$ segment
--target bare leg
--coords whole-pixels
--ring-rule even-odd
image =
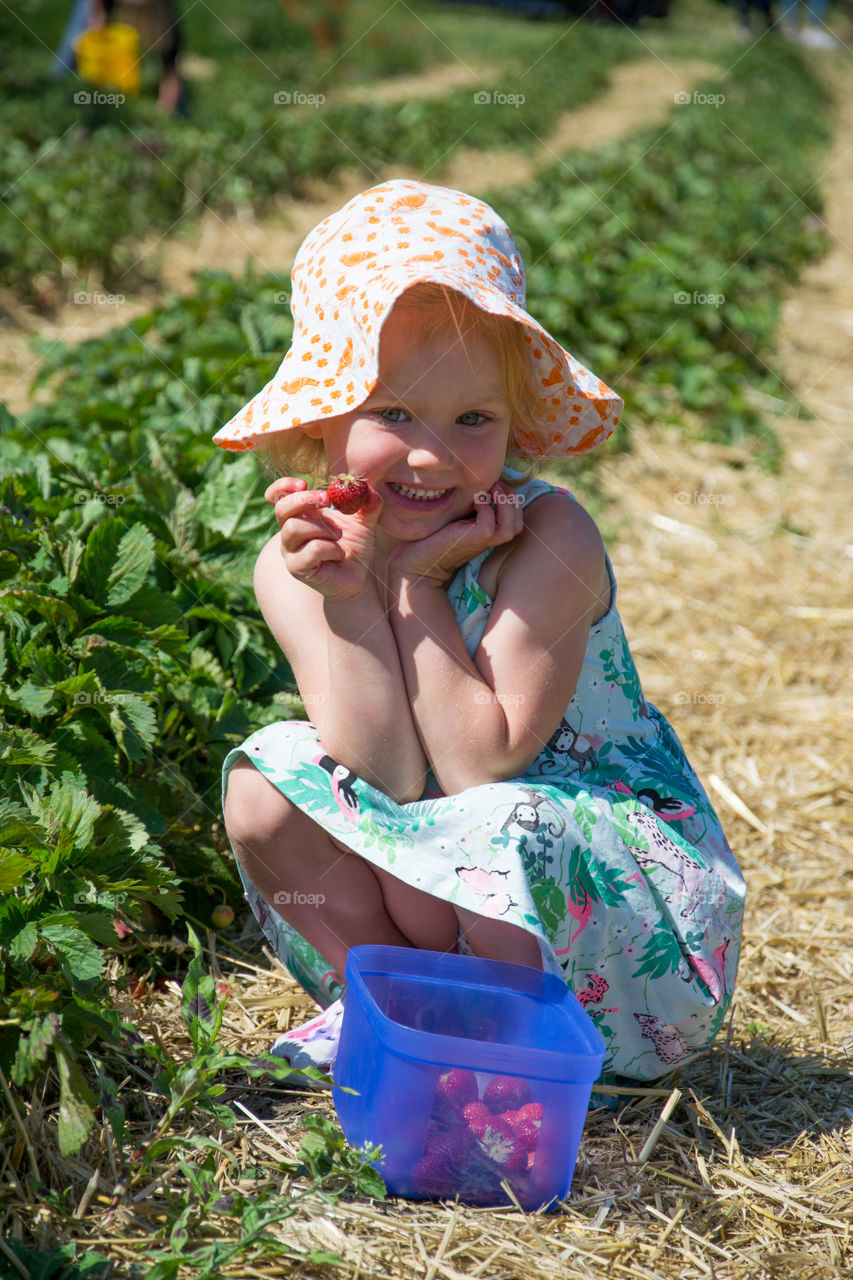
[[[507,922],[486,917],[458,907],[455,910],[461,931],[474,954],[481,957],[526,965],[539,970],[543,968],[539,944],[534,936],[518,926]]]
[[[230,770],[225,807],[226,828],[238,860],[263,897],[343,976],[349,947],[364,943],[452,950],[457,930],[455,910],[448,903],[412,888],[387,875],[328,835],[321,827],[284,797],[248,759],[240,758]]]

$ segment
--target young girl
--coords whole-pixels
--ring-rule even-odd
[[[266,490],[280,528],[258,557],[255,582],[260,608],[291,665],[311,723],[287,721],[262,728],[227,757],[224,780],[225,819],[250,903],[272,947],[325,1012],[277,1041],[273,1050],[297,1066],[335,1064],[347,949],[361,942],[465,952],[552,970],[570,984],[606,1039],[605,1071],[635,1080],[654,1078],[708,1046],[726,1014],[737,966],[745,886],[715,814],[668,721],[644,699],[616,608],[613,570],[593,520],[570,494],[530,475],[531,459],[579,455],[607,438],[623,403],[526,313],[522,259],[506,226],[491,208],[466,194],[398,179],[363,192],[307,236],[293,267],[294,342],[273,380],[214,438],[223,448],[264,450],[281,476]],[[330,507],[327,488],[310,488],[293,473],[362,475],[370,485],[367,506],[351,515]],[[524,460],[525,474],[506,470],[507,457]]]

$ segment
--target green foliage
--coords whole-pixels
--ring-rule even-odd
[[[63,397],[17,426],[7,413],[0,426],[0,1068],[21,1088],[51,1067],[60,1083],[60,1146],[73,1151],[90,1125],[94,1098],[82,1075],[80,1053],[95,1040],[115,1044],[120,1032],[109,1002],[103,951],[138,933],[185,910],[208,917],[212,901],[242,899],[221,825],[220,776],[225,753],[261,722],[293,714],[294,699],[276,705],[278,690],[293,688],[290,671],[259,616],[250,584],[253,560],[272,525],[255,459],[228,460],[204,437],[210,422],[196,409],[197,396],[210,392],[209,413],[230,413],[231,402],[210,387],[227,369],[239,395],[272,361],[265,348],[285,341],[279,308],[259,317],[268,293],[213,277],[189,308],[166,308],[100,343],[63,355],[68,364]]]
[[[305,1169],[317,1187],[343,1189],[349,1187],[371,1198],[384,1199],[386,1195],[385,1184],[373,1164],[381,1158],[381,1148],[368,1146],[362,1150],[355,1150],[348,1145],[338,1127],[322,1114],[307,1115],[303,1121],[307,1134],[301,1144],[299,1153]]]
[[[821,200],[814,187],[816,149],[828,139],[826,91],[793,48],[764,40],[744,52],[723,82],[701,86],[694,100],[675,109],[666,129],[646,129],[596,155],[570,155],[522,189],[504,192],[500,205],[529,265],[528,292],[534,314],[603,378],[625,393],[628,423],[632,412],[683,426],[685,418],[707,437],[739,443],[750,435],[755,454],[772,463],[778,446],[766,420],[765,404],[790,402],[789,392],[772,367],[780,291],[826,243],[817,219]],[[714,107],[707,99],[723,89],[724,102]]]
[[[109,1275],[112,1264],[108,1258],[95,1251],[86,1250],[82,1252],[72,1243],[46,1250],[31,1249],[14,1240],[9,1240],[5,1247],[7,1255],[0,1253],[0,1280],[20,1280],[23,1274],[34,1280],[102,1280]],[[8,1254],[15,1258],[19,1266],[14,1264]]]

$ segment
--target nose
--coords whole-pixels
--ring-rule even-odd
[[[407,460],[412,469],[427,467],[432,469],[449,467],[454,462],[454,455],[444,435],[433,425],[421,421],[410,440]]]

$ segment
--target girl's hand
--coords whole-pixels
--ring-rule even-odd
[[[474,517],[452,522],[420,541],[402,545],[395,550],[390,559],[390,569],[400,576],[433,580],[444,585],[457,569],[489,548],[509,542],[519,534],[523,527],[522,503],[516,491],[499,480],[488,490],[475,495]]]
[[[367,506],[353,515],[345,515],[329,507],[327,490],[323,489],[308,490],[305,480],[282,476],[265,490],[265,499],[272,504],[280,527],[281,552],[290,575],[331,600],[349,599],[362,593],[372,570],[375,546],[375,528],[382,505],[381,497],[372,489]]]

